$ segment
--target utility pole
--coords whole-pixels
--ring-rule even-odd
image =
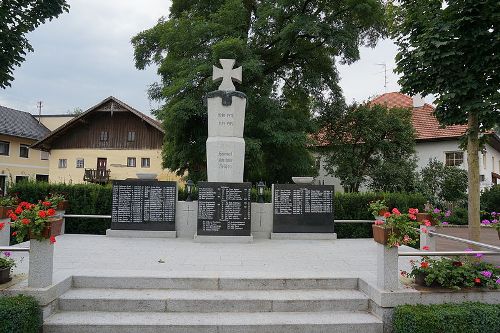
[[[375,65],[382,66],[384,67],[384,92],[387,92],[387,82],[388,84],[387,77],[387,67],[386,63],[380,63]]]
[[[42,101],[38,101],[37,103],[37,107],[39,112],[39,115],[38,122],[41,123],[41,118],[42,108],[43,104]]]

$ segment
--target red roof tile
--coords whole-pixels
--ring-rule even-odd
[[[433,114],[435,108],[431,105],[426,103],[423,107],[415,108],[413,106],[413,101],[412,97],[396,92],[392,92],[390,93],[386,93],[375,98],[370,102],[373,104],[385,105],[390,108],[397,107],[408,108],[412,108],[412,123],[416,131],[416,140],[436,140],[448,138],[456,138],[462,136],[465,132],[468,126],[464,125],[455,125],[442,128],[435,116]]]

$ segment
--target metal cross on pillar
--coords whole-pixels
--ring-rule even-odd
[[[219,85],[219,90],[234,91],[235,87],[232,81],[235,81],[241,84],[242,82],[242,67],[240,67],[233,69],[235,63],[235,59],[219,59],[223,69],[213,66],[213,81],[217,81],[222,80],[220,87]]]

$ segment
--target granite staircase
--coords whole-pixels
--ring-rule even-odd
[[[173,278],[73,277],[73,287],[61,296],[58,301],[58,310],[44,321],[44,332],[50,333],[95,332],[139,332],[143,333],[156,332],[194,333],[259,332],[275,333],[288,332],[301,332],[314,333],[318,332],[383,333],[383,322],[369,312],[369,298],[358,290],[357,279],[259,279]]]

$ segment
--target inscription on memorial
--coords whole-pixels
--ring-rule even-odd
[[[111,228],[115,230],[144,230],[167,231],[175,231],[175,212],[177,197],[177,183],[172,181],[167,182],[152,180],[114,180],[112,190],[112,215]]]
[[[198,182],[198,220],[197,235],[226,236],[249,236],[251,232],[251,183],[229,183],[207,182]]]
[[[275,184],[273,195],[273,232],[278,233],[334,233],[333,199],[334,193],[334,187],[327,185],[278,184]]]

